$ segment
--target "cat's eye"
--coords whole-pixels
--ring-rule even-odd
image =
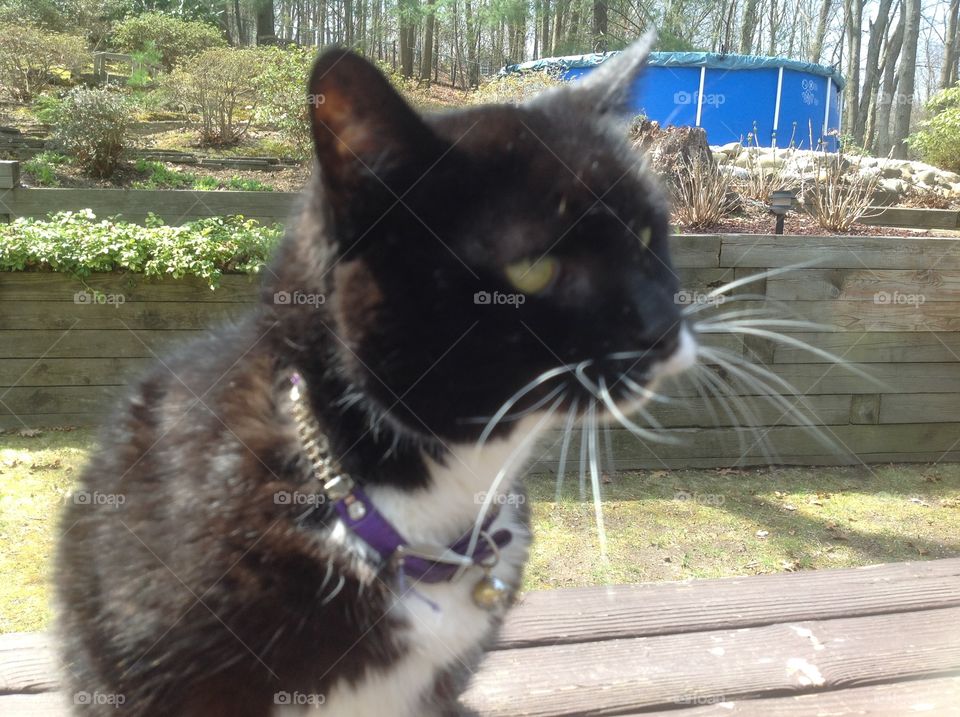
[[[524,259],[510,264],[505,267],[505,272],[509,280],[514,287],[525,294],[537,294],[543,292],[551,285],[559,270],[559,263],[554,257],[545,256],[535,260]]]

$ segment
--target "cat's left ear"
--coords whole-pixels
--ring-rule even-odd
[[[556,94],[548,92],[541,95],[545,102],[560,102],[573,103],[583,111],[596,116],[618,116],[636,112],[631,103],[634,82],[645,66],[650,52],[656,41],[656,32],[650,29],[639,39],[615,56],[605,61],[581,80],[567,83]]]
[[[408,105],[376,66],[353,52],[340,49],[323,53],[316,61],[309,82],[308,104],[316,154],[327,189],[335,194],[348,193],[362,182],[383,183],[396,192],[402,191],[402,178],[397,176],[397,168],[409,168],[437,143],[437,139],[415,111]]]

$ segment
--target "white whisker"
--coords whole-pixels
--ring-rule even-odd
[[[535,426],[519,443],[510,454],[492,482],[485,496],[484,501],[477,516],[468,546],[464,553],[470,555],[474,553],[484,521],[503,480],[518,457],[525,454],[531,444],[539,435],[541,430],[553,416],[566,397],[566,394],[562,394],[555,401]],[[458,574],[462,573],[465,568],[461,568]]]
[[[590,470],[595,516],[601,560],[608,562],[606,534],[603,517],[600,487],[600,475],[598,461],[598,437],[596,407],[596,401],[590,403],[588,416],[590,425],[588,434],[589,442]]]
[[[568,412],[565,421],[563,438],[558,463],[555,498],[555,502],[559,503],[561,499],[562,487],[568,451],[572,437],[573,429],[577,416],[577,410],[579,402],[579,396],[574,396],[571,407]]]
[[[709,352],[715,354],[713,358],[719,365],[738,378],[747,387],[755,387],[761,390],[761,397],[774,407],[783,411],[783,416],[791,415],[799,421],[802,427],[831,450],[841,454],[845,451],[823,431],[814,422],[787,399],[785,395],[767,383],[762,377],[773,380],[784,389],[786,393],[796,399],[812,415],[816,414],[795,387],[784,379],[758,366],[742,360],[737,361],[742,368],[735,365],[733,361],[726,360],[719,355],[720,351],[716,350],[704,349],[705,354]],[[753,374],[748,373],[746,369],[753,370]]]
[[[514,422],[534,413],[547,404],[562,391],[568,387],[568,383],[564,382],[551,391],[545,396],[529,407],[518,412],[504,415],[500,420],[501,423]],[[460,420],[461,423],[472,424],[487,423],[493,417],[469,417]]]
[[[519,400],[528,393],[544,383],[556,377],[567,373],[571,370],[569,366],[562,366],[547,371],[531,381],[511,396],[490,419],[481,434],[477,442],[477,449],[481,448],[485,443],[496,426],[515,404]]]
[[[884,383],[855,365],[836,355],[788,335],[749,326],[738,325],[726,331],[730,333],[744,333],[759,336],[790,345],[810,353],[824,359],[830,363],[841,366],[846,370],[868,381],[879,388],[886,388]]]
[[[680,442],[675,438],[650,431],[638,425],[625,416],[611,396],[603,376],[599,377],[599,397],[611,413],[621,425],[639,438],[659,443],[668,444],[676,444]]]
[[[733,289],[767,278],[798,270],[815,266],[821,263],[822,259],[818,259],[794,264],[783,267],[775,268],[749,276],[734,280],[714,289],[708,293],[708,297],[715,297],[726,293]]]

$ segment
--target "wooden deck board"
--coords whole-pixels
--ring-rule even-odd
[[[463,699],[466,706],[488,717],[670,714],[674,717],[711,717],[718,715],[769,717],[930,714],[960,716],[960,562],[960,558],[849,569],[699,581],[559,590],[528,594],[509,617],[497,645],[487,657]],[[0,715],[10,716],[66,717],[72,698],[57,692],[57,668],[51,636],[37,633],[0,635]]]

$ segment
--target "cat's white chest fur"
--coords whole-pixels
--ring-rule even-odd
[[[438,674],[452,668],[464,669],[468,654],[489,636],[496,614],[475,605],[472,594],[475,583],[484,576],[481,568],[471,568],[457,581],[430,584],[418,583],[408,585],[405,593],[398,584],[390,586],[396,596],[392,609],[405,618],[409,627],[400,637],[409,648],[404,657],[385,670],[370,670],[363,681],[354,684],[338,683],[327,694],[314,698],[312,706],[277,706],[273,717],[292,717],[316,710],[332,717],[381,717],[388,712],[393,717],[428,717],[432,714],[426,698]],[[428,461],[432,481],[427,489],[411,492],[388,488],[367,488],[373,502],[409,542],[443,546],[451,544],[471,529],[494,478],[538,421],[532,417],[520,422],[507,440],[490,441],[481,452],[472,445],[453,445],[445,466]],[[500,510],[488,532],[508,528],[514,537],[502,551],[492,574],[510,584],[516,584],[528,553],[530,535],[520,518],[524,497],[510,491],[515,475],[523,468],[527,456],[517,454],[502,484],[501,495],[492,508]]]

